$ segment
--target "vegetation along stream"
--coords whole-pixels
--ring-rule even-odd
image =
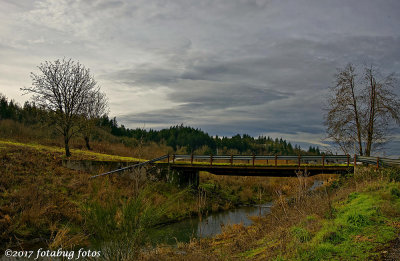
[[[152,244],[162,244],[175,245],[179,242],[189,242],[192,237],[196,238],[211,237],[221,233],[224,226],[238,224],[242,224],[245,226],[249,226],[253,222],[250,217],[255,216],[262,216],[270,213],[270,209],[273,204],[272,201],[264,204],[249,206],[244,206],[237,208],[209,214],[201,218],[197,217],[193,217],[182,221],[170,224],[152,229],[149,234]],[[323,185],[323,180],[314,180],[313,184],[309,189],[310,191],[314,190]]]

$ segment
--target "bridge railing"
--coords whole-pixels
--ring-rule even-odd
[[[251,155],[204,155],[182,154],[174,154],[167,158],[169,163],[184,162],[190,162],[190,164],[203,162],[206,161],[210,166],[211,164],[223,161],[228,161],[232,165],[240,161],[247,161],[247,164],[254,165],[273,165],[277,166],[279,161],[279,165],[282,165],[282,161],[285,161],[287,165],[291,161],[291,165],[296,164],[300,166],[303,162],[312,163],[320,162],[321,165],[324,166],[329,163],[337,163],[344,164],[348,166],[353,162],[354,158],[349,155],[323,155],[317,156],[297,155],[265,155],[261,156]]]
[[[359,162],[372,165],[376,165],[378,167],[376,168],[383,167],[400,167],[400,159],[395,159],[376,157],[360,156],[356,155],[356,162]]]
[[[144,162],[139,163],[125,167],[114,170],[96,175],[90,177],[90,179],[102,176],[111,174],[128,170],[132,169],[146,165],[167,159],[168,159],[169,162],[169,155],[164,155],[157,158],[152,159]]]

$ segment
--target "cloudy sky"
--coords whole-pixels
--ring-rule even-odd
[[[263,135],[282,137],[301,144],[323,145],[325,130],[323,124],[323,106],[336,69],[350,62],[358,64],[375,64],[385,73],[400,72],[400,1],[396,0],[272,0],[268,1],[256,0],[138,0],[134,1],[80,0],[0,0],[0,92],[21,103],[30,97],[21,95],[19,88],[31,85],[30,72],[37,72],[36,66],[47,59],[51,61],[64,57],[78,60],[90,69],[98,82],[109,98],[111,114],[127,127],[163,128],[181,123],[202,129],[212,135],[229,136],[239,133],[247,133],[254,136]],[[388,146],[392,153],[399,154],[400,140],[400,135]]]

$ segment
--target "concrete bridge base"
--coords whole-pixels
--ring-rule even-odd
[[[199,171],[194,169],[186,170],[180,170],[172,168],[168,165],[169,166],[164,166],[166,173],[165,178],[166,176],[166,181],[169,183],[174,184],[181,188],[189,186],[193,188],[197,188],[199,185]]]

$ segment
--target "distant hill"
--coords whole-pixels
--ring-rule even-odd
[[[171,147],[176,151],[181,151],[185,153],[210,154],[250,154],[254,153],[258,155],[292,155],[296,154],[321,155],[319,148],[310,146],[307,151],[303,150],[297,145],[294,146],[285,140],[281,139],[261,136],[256,138],[246,134],[238,134],[232,137],[213,137],[206,133],[200,129],[181,125],[173,126],[167,129],[155,130],[151,129],[149,130],[137,128],[133,129],[126,128],[124,125],[119,125],[116,118],[110,119],[106,115],[99,120],[99,127],[105,127],[110,129],[111,133],[116,136],[124,136],[133,138],[147,142],[165,142],[167,146]]]

